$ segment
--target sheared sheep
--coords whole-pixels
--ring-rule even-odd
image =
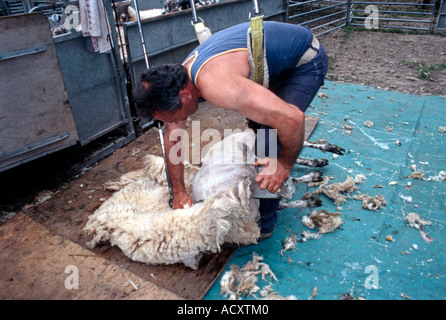
[[[146,168],[133,175],[133,179],[127,179],[128,184],[116,193],[109,199],[90,217],[84,229],[86,235],[88,247],[92,248],[102,242],[108,241],[113,245],[117,245],[127,257],[133,260],[151,264],[171,264],[180,262],[193,269],[197,269],[202,252],[219,252],[222,244],[226,242],[244,245],[255,243],[261,232],[256,221],[257,217],[250,215],[258,213],[258,207],[250,208],[250,179],[236,181],[230,188],[193,205],[188,208],[173,210],[168,206],[169,194],[165,177],[163,158],[149,155],[146,164]],[[193,179],[199,169],[185,162],[185,181],[190,193]]]
[[[284,200],[291,200],[295,190],[294,186],[299,183],[314,182],[318,182],[322,181],[321,172],[313,172],[298,178],[291,177],[285,181],[277,195],[261,189],[258,184],[254,181],[259,169],[251,165],[257,160],[254,152],[255,136],[253,131],[249,130],[242,133],[234,134],[226,138],[220,143],[215,144],[208,152],[202,160],[202,165],[194,180],[193,187],[194,201],[201,201],[221,191],[226,189],[236,181],[242,179],[246,179],[250,181],[251,194],[257,198],[251,198],[251,207],[255,207],[254,202],[259,198],[282,198],[280,208],[293,208],[316,207],[321,205],[320,199],[314,196],[307,194],[301,199],[296,201],[290,202]],[[255,215],[259,215],[257,213],[250,212]]]
[[[169,197],[163,159],[152,155],[147,156],[146,168],[123,176],[120,181],[120,189],[109,199],[90,217],[84,229],[88,247],[92,248],[102,242],[108,241],[113,245],[117,245],[129,259],[150,264],[172,264],[180,262],[196,270],[203,252],[218,252],[224,243],[231,243],[239,245],[255,244],[260,235],[260,229],[257,223],[259,218],[259,200],[252,197],[252,186],[258,184],[253,181],[257,172],[252,164],[255,158],[252,149],[255,138],[254,132],[250,130],[239,134],[234,134],[213,145],[203,159],[201,169],[185,162],[185,184],[189,193],[193,195],[195,202],[192,206],[183,209],[173,210],[169,207]],[[295,179],[291,182],[289,192],[294,192],[293,184],[307,181],[303,178]],[[320,174],[312,174],[309,181],[320,180]],[[232,163],[221,162],[228,159],[228,153]],[[314,198],[308,205],[315,206]]]

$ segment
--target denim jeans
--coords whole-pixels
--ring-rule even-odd
[[[321,43],[317,54],[313,59],[306,63],[301,65],[285,75],[270,89],[283,100],[298,107],[301,111],[305,112],[317,93],[319,89],[324,83],[324,79],[326,75],[328,67],[328,60],[325,50]],[[261,233],[268,233],[272,232],[278,219],[277,212],[279,204],[279,199],[260,199],[260,221]],[[266,130],[265,139],[265,153],[266,157],[270,153],[269,144],[268,130]],[[280,144],[277,140],[277,156],[279,156],[280,150]],[[260,129],[270,129],[270,127],[264,125],[260,125]]]

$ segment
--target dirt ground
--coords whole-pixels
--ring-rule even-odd
[[[327,52],[329,59],[328,79],[337,81],[368,85],[382,89],[420,95],[446,95],[446,36],[423,34],[408,34],[374,31],[354,31],[348,32],[343,29],[339,29],[319,37]],[[442,70],[430,70],[436,67],[443,66]]]

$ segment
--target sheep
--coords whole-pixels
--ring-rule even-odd
[[[311,172],[310,174],[297,178],[291,177],[284,182],[278,195],[272,194],[265,190],[260,189],[259,185],[254,180],[261,168],[252,166],[256,158],[254,153],[255,135],[251,129],[245,132],[234,134],[226,138],[220,143],[215,144],[208,152],[202,161],[202,165],[193,182],[193,189],[194,201],[201,201],[229,187],[229,185],[240,179],[248,179],[250,183],[251,194],[255,194],[259,197],[264,198],[281,198],[281,208],[299,208],[320,206],[321,202],[319,198],[307,194],[300,200],[290,202],[284,201],[291,199],[295,190],[294,186],[299,183],[310,182],[318,182],[322,181],[321,172]],[[258,199],[251,199],[251,208],[256,206],[253,202]],[[257,216],[259,212],[255,213],[251,212],[252,215]]]
[[[178,0],[177,3],[177,8],[181,10],[183,10],[191,8],[190,4],[190,0]],[[200,3],[203,1],[195,0],[194,0],[194,4]]]
[[[175,0],[165,0],[164,3],[163,12],[161,13],[165,14],[171,12],[178,11],[177,1]]]
[[[53,37],[56,36],[68,33],[68,29],[63,25],[57,25],[59,26],[52,27],[51,30]]]
[[[164,5],[163,14],[171,12],[179,11],[191,8],[190,4],[190,0],[165,0]],[[194,0],[194,4],[198,4],[202,1],[196,0]]]
[[[164,161],[161,156],[147,155],[145,168],[125,175],[120,180],[118,190],[89,217],[84,229],[88,247],[93,248],[100,243],[109,241],[111,245],[117,245],[127,257],[133,260],[149,264],[171,264],[180,263],[197,270],[202,254],[206,252],[218,253],[225,242],[240,245],[256,244],[260,236],[259,219],[259,199],[251,197],[253,188],[257,183],[253,181],[258,172],[252,163],[255,159],[252,149],[256,134],[251,129],[241,133],[232,135],[213,145],[202,160],[202,164],[200,168],[185,161],[184,168],[184,177],[187,190],[194,197],[194,205],[173,211],[169,206],[169,193],[166,179]],[[315,174],[311,177],[288,179],[292,181],[283,189],[290,189],[281,192],[286,198],[290,199],[294,190],[294,183],[320,180],[320,174]],[[306,206],[319,206],[321,201],[306,201]],[[221,162],[228,159],[228,155],[232,162]]]
[[[238,181],[232,188],[191,206],[183,209],[172,210],[168,205],[169,193],[165,177],[164,162],[161,157],[149,155],[146,161],[146,168],[133,175],[133,180],[102,204],[100,208],[90,216],[84,230],[89,248],[94,248],[97,244],[107,241],[112,245],[117,245],[127,257],[133,260],[150,264],[170,264],[181,263],[193,269],[197,269],[202,253],[207,252],[219,252],[222,244],[226,242],[244,245],[255,243],[260,234],[260,230],[254,218],[249,215],[249,181],[245,180]],[[192,181],[199,169],[185,162],[185,182],[190,193]]]
[[[190,8],[190,0],[165,0],[164,3],[163,8],[158,9],[142,10],[139,11],[140,16],[141,20],[156,16],[168,13],[182,10]],[[114,7],[120,24],[127,22],[133,21],[137,21],[136,15],[136,11],[130,6],[134,0],[128,0],[115,3]],[[209,1],[202,1],[194,0],[194,3],[201,6],[211,4],[219,2],[217,0]]]
[[[149,155],[146,162],[146,168],[123,176],[120,180],[128,184],[118,191],[93,214],[89,218],[84,230],[89,248],[94,248],[97,244],[107,241],[119,247],[127,257],[133,260],[153,264],[171,264],[180,262],[193,269],[197,269],[199,261],[203,252],[219,252],[223,243],[233,243],[241,245],[256,243],[261,231],[257,224],[258,204],[250,199],[250,179],[239,179],[225,189],[207,196],[188,208],[173,210],[168,205],[169,195],[165,175],[164,162],[161,157]],[[189,193],[193,194],[192,185],[193,180],[200,168],[185,162],[185,181]]]
[[[126,22],[137,21],[136,12],[130,5],[132,4],[133,0],[125,1],[118,2],[114,4],[114,8],[117,16],[119,20],[119,24],[122,24]],[[144,10],[139,10],[141,20],[147,19],[153,17],[158,16],[164,14],[163,9],[159,9],[155,8],[156,9]]]
[[[171,12],[179,11],[191,8],[190,4],[190,0],[165,0],[164,5],[163,14]],[[209,0],[205,1],[201,0],[194,0],[194,4],[198,7],[200,6],[204,6],[212,4],[217,3],[220,1],[218,0]]]

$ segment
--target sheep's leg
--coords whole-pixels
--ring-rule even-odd
[[[323,180],[322,177],[322,172],[318,171],[314,171],[302,176],[297,178],[291,177],[290,178],[292,182],[295,186],[300,183],[316,182],[320,182]]]
[[[318,207],[322,205],[322,203],[321,199],[313,195],[307,193],[301,198],[303,199],[292,201],[281,201],[279,204],[279,210],[289,208],[299,208],[314,207]]]
[[[334,145],[328,144],[330,143],[325,144],[317,143],[309,141],[304,141],[303,147],[309,147],[313,148],[318,149],[325,152],[325,151],[333,153],[340,155],[343,155],[343,153],[346,150],[341,147]]]
[[[329,164],[327,159],[313,159],[297,158],[296,160],[296,164],[311,167],[323,167]]]

